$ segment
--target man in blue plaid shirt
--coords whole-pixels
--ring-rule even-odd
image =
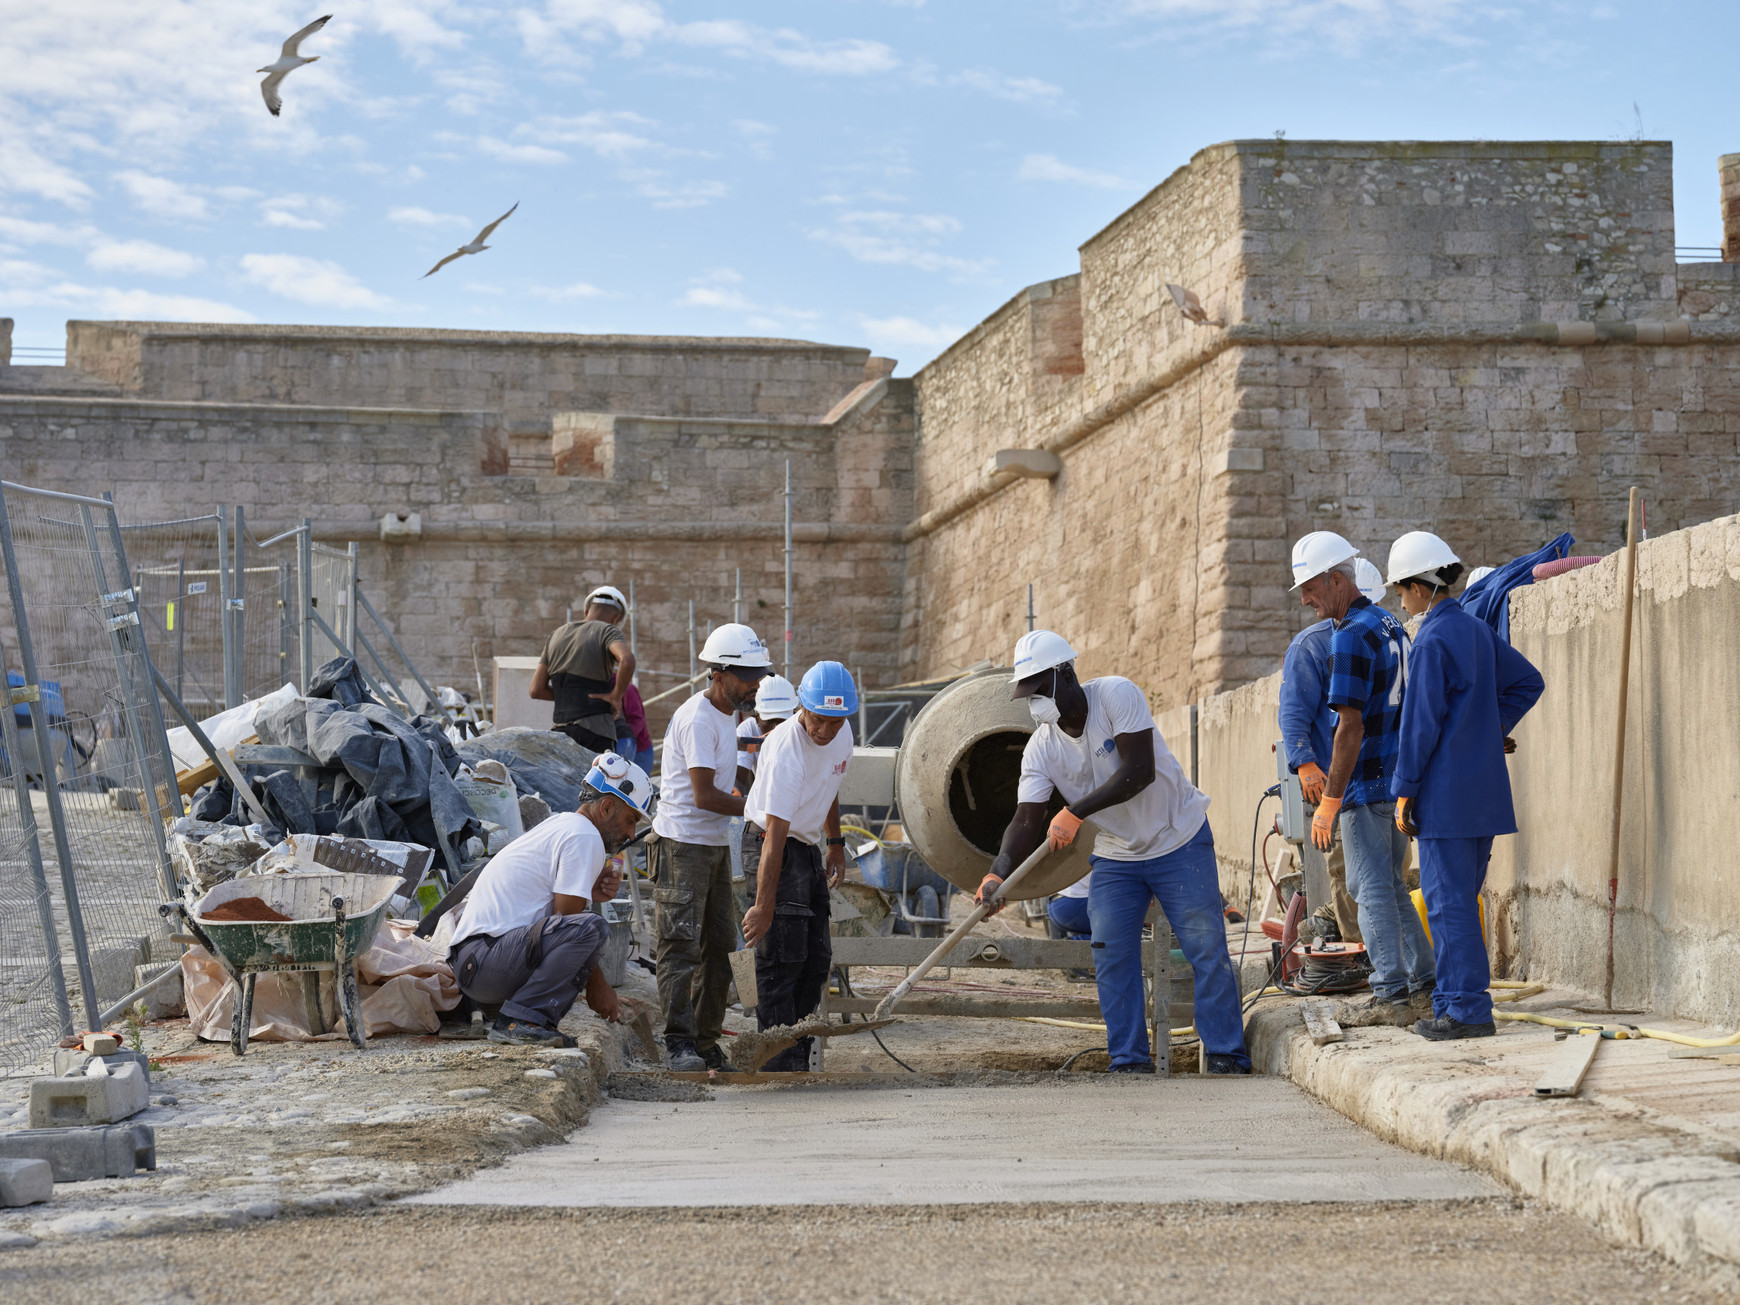
[[[1296,585],[1303,603],[1334,624],[1330,642],[1328,701],[1338,716],[1325,792],[1313,819],[1312,842],[1327,852],[1339,827],[1346,859],[1348,887],[1357,904],[1360,927],[1372,967],[1370,1000],[1344,1006],[1337,1014],[1343,1025],[1412,1024],[1429,1007],[1435,979],[1432,953],[1403,878],[1409,856],[1408,840],[1396,829],[1390,786],[1400,746],[1399,725],[1406,678],[1407,635],[1400,622],[1359,593],[1353,557],[1331,562],[1338,550],[1318,551],[1320,562],[1329,562]]]

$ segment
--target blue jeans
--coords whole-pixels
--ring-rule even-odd
[[[1068,935],[1086,937],[1091,934],[1088,899],[1076,897],[1053,897],[1049,903],[1048,912],[1050,920]]]
[[[1169,854],[1143,861],[1120,861],[1094,856],[1089,912],[1095,949],[1097,986],[1112,1065],[1152,1063],[1141,962],[1141,932],[1151,899],[1158,901],[1195,976],[1195,1021],[1206,1053],[1231,1055],[1248,1068],[1250,1062],[1244,1039],[1239,985],[1230,960],[1212,833],[1206,820],[1191,842]]]
[[[1342,809],[1338,822],[1345,851],[1347,886],[1357,905],[1359,925],[1373,970],[1369,985],[1376,996],[1390,998],[1430,988],[1435,981],[1432,951],[1411,900],[1404,876],[1408,855],[1407,837],[1394,825],[1395,806],[1393,801]]]
[[[634,754],[632,759],[637,766],[650,775],[653,769],[655,757],[655,750],[649,746],[644,748],[639,748]]]
[[[1438,985],[1434,995],[1434,1015],[1447,1015],[1467,1025],[1492,1023],[1489,962],[1479,916],[1478,895],[1484,883],[1493,841],[1491,836],[1476,838],[1419,838],[1422,890],[1437,960]]]

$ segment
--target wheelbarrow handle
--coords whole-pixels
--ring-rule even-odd
[[[172,913],[178,914],[184,924],[205,950],[238,987],[238,996],[243,976],[213,943],[183,901],[160,905],[159,912],[166,920]]]

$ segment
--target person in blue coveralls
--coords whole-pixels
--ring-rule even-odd
[[[1433,1018],[1417,1021],[1413,1031],[1433,1041],[1494,1035],[1488,959],[1478,905],[1495,836],[1517,832],[1505,754],[1515,749],[1509,733],[1545,691],[1542,676],[1524,657],[1456,603],[1445,601],[1463,566],[1445,541],[1427,532],[1411,532],[1394,541],[1389,554],[1388,577],[1408,614],[1423,616],[1410,652],[1407,689],[1402,706],[1400,748],[1391,785],[1397,829],[1419,842],[1420,882],[1437,962]]]
[[[1128,679],[1111,675],[1081,682],[1074,672],[1075,652],[1060,635],[1035,629],[1016,643],[1011,698],[1026,698],[1036,728],[1025,745],[1013,818],[977,897],[981,903],[1044,841],[1059,849],[1072,844],[1085,818],[1097,823],[1088,909],[1099,999],[1106,1021],[1112,1073],[1156,1073],[1146,1024],[1140,936],[1151,901],[1158,900],[1196,977],[1196,1021],[1210,1074],[1249,1074],[1251,1064],[1244,1037],[1239,987],[1229,956],[1212,834],[1206,816],[1209,799],[1191,783],[1159,733],[1142,690]],[[1055,793],[1068,803],[1052,816],[1047,812]]]

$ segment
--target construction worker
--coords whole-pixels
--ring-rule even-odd
[[[736,776],[738,792],[748,794],[753,782],[761,741],[772,728],[793,715],[799,707],[796,691],[788,680],[778,675],[769,675],[762,682],[756,694],[753,712],[737,726],[738,747]]]
[[[1316,851],[1329,853],[1339,829],[1346,862],[1347,884],[1356,904],[1362,938],[1372,967],[1370,998],[1343,1004],[1336,1017],[1346,1025],[1409,1024],[1428,1008],[1433,981],[1432,953],[1412,904],[1405,876],[1408,854],[1407,840],[1395,838],[1393,801],[1390,794],[1404,686],[1407,634],[1396,618],[1372,604],[1357,586],[1356,548],[1334,532],[1313,532],[1295,543],[1292,562],[1293,590],[1319,617],[1332,621],[1327,701],[1339,716],[1331,746],[1331,760],[1309,835]]]
[[[1337,715],[1328,703],[1330,637],[1335,623],[1326,619],[1307,627],[1292,639],[1284,659],[1278,713],[1288,768],[1298,775],[1308,819],[1312,818],[1324,792]],[[1324,856],[1331,900],[1313,904],[1312,923],[1321,940],[1362,943],[1355,902],[1347,889],[1344,845],[1338,840],[1325,855],[1307,841],[1304,857]],[[1387,593],[1379,570],[1365,558],[1355,558],[1356,585],[1369,602],[1380,605]]]
[[[648,872],[655,885],[655,964],[669,1065],[675,1072],[725,1068],[725,1056],[718,1046],[732,978],[729,959],[737,934],[731,895],[731,818],[743,815],[744,799],[732,792],[737,751],[736,714],[752,700],[772,665],[766,646],[750,627],[730,622],[710,633],[700,655],[709,675],[707,688],[684,702],[673,715],[664,736],[659,809],[646,845]]]
[[[1196,977],[1196,1021],[1210,1074],[1247,1074],[1251,1063],[1244,1039],[1239,987],[1229,956],[1212,834],[1205,816],[1210,800],[1189,781],[1156,727],[1144,695],[1133,682],[1115,675],[1079,682],[1074,669],[1075,652],[1060,635],[1037,629],[1022,636],[1015,649],[1011,697],[1026,698],[1036,728],[1025,746],[1013,818],[977,897],[981,903],[1044,841],[1057,850],[1072,844],[1083,821],[1091,816],[1100,829],[1094,848],[1088,913],[1097,960],[1096,978],[1113,1073],[1155,1073],[1146,1023],[1140,948],[1142,930],[1151,901],[1158,900]],[[1055,792],[1068,804],[1049,819],[1046,812]]]
[[[586,597],[581,621],[566,623],[551,634],[542,653],[528,692],[531,699],[554,701],[553,729],[564,733],[585,748],[598,753],[617,750],[617,722],[636,666],[635,658],[619,625],[627,604],[618,588],[602,584]]]
[[[1495,836],[1517,832],[1505,754],[1515,748],[1508,734],[1545,691],[1542,676],[1524,657],[1458,603],[1445,601],[1463,566],[1444,540],[1427,532],[1411,532],[1394,541],[1389,554],[1388,576],[1409,615],[1422,616],[1408,662],[1408,689],[1402,705],[1399,750],[1392,783],[1397,830],[1418,840],[1421,888],[1436,956],[1437,985],[1431,1017],[1415,1022],[1413,1031],[1433,1041],[1493,1036],[1490,972],[1478,904]]]
[[[741,923],[745,943],[756,948],[757,1018],[761,1030],[798,1023],[817,1009],[831,966],[829,890],[843,881],[846,865],[837,794],[853,755],[853,734],[847,719],[858,710],[858,694],[851,676],[840,662],[824,661],[814,664],[800,680],[796,717],[768,733],[758,761],[756,779],[746,803],[746,866],[755,848],[756,898]],[[799,1071],[808,1069],[811,1037],[769,1059],[765,1069]]]
[[[488,1037],[491,1042],[547,1046],[574,1046],[557,1027],[582,989],[592,1010],[607,1021],[618,1018],[618,998],[595,964],[609,935],[604,917],[587,911],[587,903],[613,900],[622,881],[620,869],[606,870],[607,857],[620,850],[652,807],[652,785],[644,771],[613,753],[599,755],[584,780],[577,812],[551,815],[488,861],[464,897],[447,956],[460,990],[481,1005],[501,1005]]]

